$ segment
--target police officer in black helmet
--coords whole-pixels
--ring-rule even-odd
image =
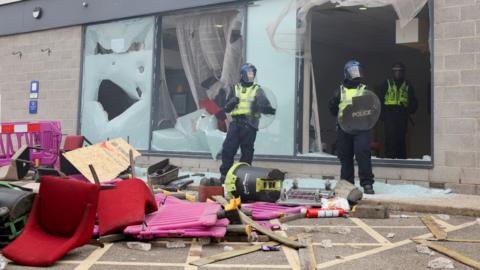
[[[382,100],[382,118],[384,121],[385,155],[387,158],[398,159],[406,159],[406,137],[409,115],[414,114],[418,107],[418,102],[415,96],[415,92],[413,86],[406,79],[406,69],[404,63],[398,62],[392,65],[392,78],[386,80],[381,89],[380,97]]]
[[[341,178],[354,184],[354,155],[357,161],[359,169],[360,184],[363,188],[365,194],[374,194],[373,184],[374,182],[374,176],[372,172],[370,145],[370,131],[366,130],[349,133],[345,131],[337,124],[337,139],[336,143],[337,149],[337,155],[341,164]],[[330,112],[335,116],[342,117],[343,112],[348,105],[351,104],[354,97],[362,96],[366,90],[366,86],[364,82],[362,66],[356,60],[351,60],[346,63],[344,67],[344,79],[340,86],[340,88],[330,100],[329,105]]]
[[[268,114],[272,115],[276,113],[276,109],[272,107],[263,90],[255,81],[257,70],[255,66],[249,63],[245,63],[240,70],[240,82],[235,85],[228,98],[227,104],[224,107],[224,112],[229,113],[232,117],[232,121],[228,129],[226,139],[224,140],[222,152],[222,163],[220,168],[221,178],[223,182],[227,174],[234,161],[234,157],[240,147],[241,153],[240,162],[251,164],[253,160],[254,150],[254,145],[259,125],[261,114]]]

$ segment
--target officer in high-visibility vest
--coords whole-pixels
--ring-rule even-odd
[[[229,126],[226,138],[223,143],[222,156],[222,164],[220,168],[221,178],[223,182],[228,171],[233,164],[235,155],[240,147],[241,151],[240,162],[244,162],[251,165],[254,153],[254,144],[259,125],[261,114],[270,114],[272,115],[276,113],[276,109],[272,107],[264,92],[260,86],[255,83],[255,79],[257,70],[254,65],[247,63],[240,68],[240,82],[234,86],[230,94],[224,107],[224,111],[232,116],[232,121]]]
[[[341,164],[341,179],[346,180],[354,184],[354,155],[357,161],[359,169],[358,172],[360,183],[366,194],[374,194],[373,183],[374,185],[374,176],[372,172],[370,145],[370,130],[350,132],[346,132],[337,124],[336,148],[337,154]],[[344,79],[339,90],[337,90],[334,96],[329,102],[329,108],[332,115],[339,117],[343,116],[344,109],[351,104],[354,97],[362,96],[366,87],[364,81],[362,68],[359,62],[352,60],[346,63],[344,67]]]
[[[415,94],[414,89],[410,83],[405,78],[405,67],[403,63],[397,62],[392,67],[392,79],[387,79],[382,87],[380,96],[382,103],[382,118],[384,122],[385,154],[386,158],[406,159],[406,146],[405,139],[407,130],[409,115],[415,113],[418,107],[418,103]]]

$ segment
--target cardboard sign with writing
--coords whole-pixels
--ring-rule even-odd
[[[122,138],[118,138],[113,140],[107,141],[97,144],[67,152],[63,154],[69,162],[90,181],[95,182],[89,168],[89,164],[92,164],[101,182],[109,181],[115,178],[122,172],[126,170],[130,166],[129,155],[130,148],[133,152],[133,157],[136,158],[141,154],[137,151]]]

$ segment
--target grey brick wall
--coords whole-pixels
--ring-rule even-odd
[[[81,58],[81,42],[82,34],[80,26],[32,33],[0,37],[0,74],[1,122],[13,121],[61,120],[63,133],[72,134],[76,133],[78,113],[78,104]],[[29,115],[28,108],[30,80],[40,80],[40,88],[38,114]],[[50,56],[40,50],[50,48],[51,52]],[[18,51],[22,52],[22,57],[11,54]]]
[[[480,159],[480,94],[480,0],[442,0],[435,2],[435,37],[434,41],[435,71],[434,92],[435,104],[434,109],[435,115],[434,152],[435,168],[429,172],[429,181],[448,183],[447,187],[466,193],[480,193]]]

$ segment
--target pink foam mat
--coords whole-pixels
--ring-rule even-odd
[[[124,230],[124,234],[129,234],[136,238],[141,239],[150,239],[164,237],[224,237],[226,233],[226,228],[229,223],[228,219],[219,219],[214,226],[208,227],[201,226],[197,227],[186,228],[180,229],[173,229],[165,230],[159,229],[146,225],[139,225],[129,226]]]
[[[278,218],[286,214],[290,214],[299,213],[305,208],[305,206],[293,207],[284,206],[273,203],[265,202],[256,202],[254,203],[248,203],[242,204],[242,208],[247,209],[252,211],[252,218],[255,220],[266,220]]]

